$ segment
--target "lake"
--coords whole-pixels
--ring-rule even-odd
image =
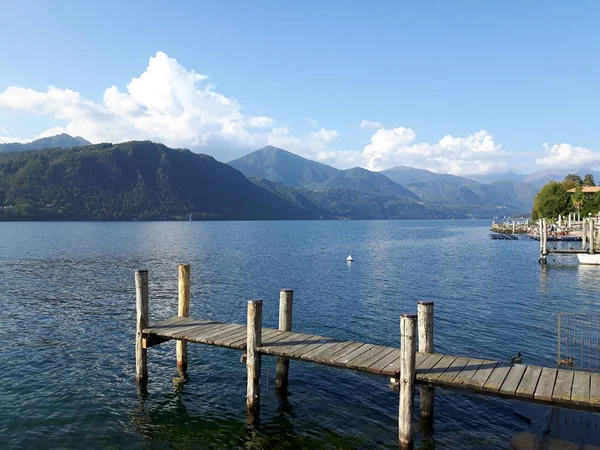
[[[440,352],[504,360],[521,351],[525,363],[556,366],[557,312],[597,313],[600,300],[600,267],[577,266],[570,257],[542,268],[538,263],[539,243],[531,240],[506,241],[489,239],[489,221],[350,221],[256,222],[0,223],[0,336],[2,340],[0,382],[0,447],[5,448],[396,448],[398,399],[386,378],[291,361],[289,399],[280,399],[273,390],[275,359],[263,356],[261,422],[257,427],[247,426],[245,410],[246,372],[238,351],[190,344],[188,378],[180,380],[175,365],[175,345],[172,341],[150,349],[148,395],[138,396],[135,381],[134,337],[135,327],[135,269],[149,269],[151,323],[177,314],[177,263],[192,263],[191,317],[245,323],[247,299],[264,299],[263,326],[277,327],[279,288],[294,288],[294,330],[399,347],[399,314],[415,312],[418,299],[436,302],[435,348]],[[464,392],[436,389],[434,436],[417,431],[415,448],[508,448],[512,435],[537,429],[518,413],[521,403]],[[356,259],[352,264],[344,261],[349,253]]]

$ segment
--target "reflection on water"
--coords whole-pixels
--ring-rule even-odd
[[[539,250],[537,241],[491,241],[486,221],[321,221],[315,222],[47,223],[1,224],[0,255],[2,366],[0,373],[0,444],[1,448],[164,447],[232,448],[396,448],[398,398],[383,378],[292,361],[290,371],[290,396],[282,398],[273,391],[274,358],[263,357],[261,421],[249,425],[245,410],[245,366],[239,362],[239,352],[196,345],[189,346],[189,371],[184,375],[177,372],[173,342],[150,348],[148,393],[136,392],[133,342],[135,318],[133,270],[147,268],[150,275],[150,319],[155,322],[177,314],[177,263],[190,262],[192,267],[191,316],[244,323],[247,298],[263,298],[265,326],[277,326],[278,291],[283,287],[295,288],[294,330],[398,347],[400,313],[415,313],[418,299],[436,302],[435,351],[505,360],[520,350],[528,364],[554,365],[556,357],[556,313],[597,311],[600,267],[582,267],[564,260],[542,266],[537,263]],[[506,448],[515,433],[537,431],[513,412],[515,402],[436,388],[435,429],[423,428],[416,416],[417,448]],[[343,261],[350,252],[356,260],[350,264]]]

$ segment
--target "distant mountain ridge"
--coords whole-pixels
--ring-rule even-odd
[[[10,143],[0,144],[0,152],[18,152],[30,150],[39,150],[49,148],[70,148],[85,145],[89,145],[92,143],[81,137],[73,137],[64,133],[59,135],[43,138],[41,138],[28,143]]]
[[[438,174],[430,171],[404,166],[398,166],[381,172],[400,185],[412,191],[424,201],[439,202],[461,205],[509,205],[527,211],[531,209],[535,195],[538,189],[534,186],[521,181],[497,181],[487,184],[478,182],[472,179],[448,174]]]
[[[370,194],[391,195],[401,198],[418,200],[417,195],[399,185],[380,173],[361,168],[342,170],[314,161],[302,157],[282,149],[271,146],[267,146],[228,163],[248,177],[257,176],[277,183],[281,183],[289,186],[316,189],[347,189]]]

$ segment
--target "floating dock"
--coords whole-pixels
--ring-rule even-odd
[[[179,265],[179,315],[155,324],[149,325],[148,296],[148,271],[136,271],[137,328],[136,335],[136,377],[141,388],[145,389],[148,378],[147,361],[147,349],[170,340],[177,340],[177,365],[183,370],[187,369],[187,343],[196,343],[240,350],[247,369],[247,388],[246,401],[249,418],[256,417],[260,406],[261,355],[277,357],[275,387],[284,391],[288,388],[289,360],[303,361],[343,369],[365,372],[396,380],[399,388],[399,441],[402,448],[409,448],[413,439],[412,425],[415,383],[421,384],[420,407],[421,419],[432,420],[435,386],[470,390],[475,393],[578,409],[600,411],[600,373],[594,372],[506,363],[480,358],[435,353],[433,346],[433,302],[418,302],[418,315],[401,315],[400,320],[400,344],[399,348],[291,331],[292,321],[293,291],[287,288],[280,291],[279,328],[262,327],[262,300],[248,300],[248,324],[239,324],[189,318],[189,265]]]

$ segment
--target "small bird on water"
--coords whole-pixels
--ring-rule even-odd
[[[519,351],[517,354],[517,355],[510,358],[510,362],[513,364],[520,364],[522,361],[522,355]]]

